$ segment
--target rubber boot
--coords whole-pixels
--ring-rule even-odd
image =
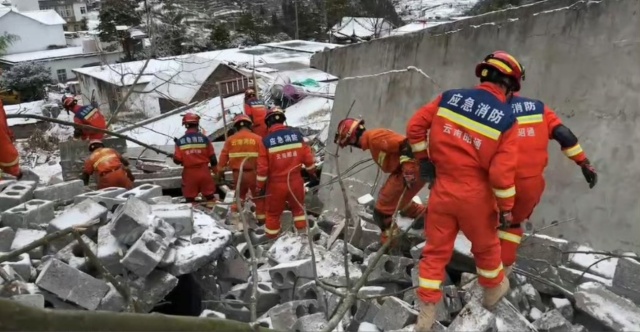
[[[432,327],[435,322],[436,316],[436,304],[432,303],[426,303],[420,302],[420,310],[414,330],[414,331],[419,332],[426,332],[431,331]]]
[[[505,277],[509,277],[511,275],[513,268],[513,266],[512,265],[504,267],[504,271]]]
[[[497,287],[491,288],[484,288],[484,291],[482,304],[486,309],[491,310],[495,308],[498,303],[507,293],[510,289],[509,279],[505,277],[502,281]]]

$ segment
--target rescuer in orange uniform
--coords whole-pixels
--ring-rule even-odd
[[[216,189],[215,182],[211,173],[215,171],[217,164],[217,158],[213,146],[208,137],[203,134],[199,131],[199,125],[200,117],[196,114],[188,113],[183,116],[182,123],[187,129],[185,135],[178,139],[175,139],[175,151],[173,159],[174,163],[179,165],[183,165],[182,182],[182,192],[187,202],[193,203],[200,192],[207,201],[207,207],[212,208],[215,202],[214,194]]]
[[[436,304],[442,297],[440,287],[445,275],[445,267],[450,260],[457,235],[460,229],[472,243],[472,250],[476,263],[479,284],[484,288],[483,305],[488,308],[493,308],[509,289],[509,281],[504,275],[497,229],[499,223],[510,223],[515,196],[515,178],[518,150],[518,129],[516,119],[506,99],[509,94],[518,90],[525,71],[515,58],[505,52],[497,51],[487,56],[476,68],[476,75],[482,83],[474,89],[447,90],[417,111],[409,121],[407,128],[407,137],[420,166],[420,175],[426,182],[433,182],[426,220],[425,231],[427,242],[420,261],[418,297],[422,300],[416,331],[429,330],[435,320]]]
[[[422,228],[426,207],[413,201],[413,197],[421,190],[425,183],[418,176],[418,167],[406,137],[387,129],[377,129],[365,130],[364,121],[351,118],[347,118],[339,122],[334,141],[341,149],[348,145],[365,150],[370,150],[373,159],[384,173],[390,174],[387,180],[380,190],[373,214],[374,223],[381,228],[381,243],[384,244],[397,228],[392,223],[392,218],[397,206],[402,215],[409,218],[415,219],[414,228]],[[398,207],[401,195],[402,199]]]
[[[14,137],[13,133],[9,127],[7,121],[6,113],[1,100],[0,101],[0,179],[3,172],[7,173],[14,176],[19,179],[23,178],[21,172],[19,165],[19,154],[14,144]]]
[[[104,116],[99,109],[91,105],[81,106],[77,104],[77,100],[71,97],[63,97],[63,106],[68,113],[70,111],[74,113],[74,123],[84,125],[92,126],[97,128],[106,130],[107,128],[106,121]],[[104,137],[104,133],[82,128],[75,127],[74,138],[85,140],[102,140]]]
[[[132,190],[133,186],[134,177],[129,168],[129,164],[128,160],[124,158],[114,149],[104,147],[103,141],[97,140],[91,140],[89,146],[89,150],[91,154],[85,162],[81,178],[86,186],[88,185],[90,177],[93,173],[97,173],[97,189],[101,189],[111,187],[118,187]]]
[[[263,140],[258,158],[257,187],[256,191],[260,197],[267,195],[266,202],[266,219],[265,232],[268,238],[276,238],[280,231],[280,217],[287,203],[292,211],[295,228],[300,231],[306,229],[307,225],[304,208],[299,204],[304,204],[305,195],[304,180],[301,173],[301,167],[305,168],[311,177],[315,177],[315,158],[309,146],[305,143],[300,133],[284,125],[286,118],[284,112],[278,108],[268,111],[265,121],[270,133]]]
[[[265,117],[267,113],[267,109],[266,105],[262,101],[257,98],[256,93],[254,89],[247,89],[245,92],[245,98],[244,111],[247,116],[249,116],[253,123],[253,132],[260,136],[264,139],[268,134],[268,128],[265,122]]]
[[[553,110],[538,100],[530,99],[514,94],[510,101],[511,107],[518,121],[519,152],[518,163],[515,180],[517,193],[512,211],[513,221],[510,225],[502,225],[498,233],[501,241],[502,253],[502,259],[506,275],[510,274],[523,233],[521,224],[528,219],[539,202],[545,187],[545,182],[543,174],[548,162],[548,143],[551,138],[559,143],[564,154],[579,166],[591,189],[597,184],[597,174],[595,168],[591,165],[577,139],[570,129],[563,125],[560,119]]]
[[[259,153],[259,148],[262,143],[262,138],[258,135],[252,132],[252,120],[246,115],[242,114],[235,117],[233,123],[236,133],[227,139],[221,152],[218,167],[219,174],[224,173],[225,168],[228,167],[233,171],[234,186],[237,184],[241,166],[244,160],[242,180],[241,179],[240,188],[236,188],[236,194],[244,201],[249,191],[256,189],[256,176],[257,160]],[[266,217],[264,210],[264,199],[253,199],[256,206],[256,218],[259,224],[264,224]],[[231,210],[237,211],[238,209],[234,203]]]

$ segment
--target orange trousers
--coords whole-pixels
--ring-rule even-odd
[[[240,172],[239,170],[233,170],[234,187],[236,191],[236,195],[238,195],[243,202],[246,199],[249,192],[255,190],[256,186],[256,170],[243,170],[242,175],[242,180],[240,184],[240,188],[235,188],[237,185]],[[254,197],[253,202],[256,206],[256,217],[261,224],[265,222],[266,217],[264,209],[264,199],[260,198],[256,199]],[[234,202],[231,207],[232,211],[237,212],[238,208]]]
[[[305,229],[307,225],[304,208],[300,204],[304,204],[305,197],[304,180],[301,175],[293,176],[293,173],[290,179],[291,193],[287,184],[287,179],[269,179],[266,188],[266,219],[265,232],[268,238],[276,238],[280,232],[281,228],[280,218],[288,203],[292,213],[295,228],[299,230]]]
[[[505,266],[510,266],[515,263],[517,255],[517,250],[520,244],[523,233],[521,224],[529,219],[534,209],[539,202],[543,193],[545,186],[545,178],[541,175],[527,178],[516,178],[516,192],[515,203],[512,211],[513,219],[513,223],[509,229],[497,231],[500,239],[502,256],[502,261]]]
[[[445,268],[452,256],[454,245],[460,229],[472,244],[471,252],[474,256],[480,285],[486,288],[497,287],[504,277],[499,240],[496,229],[499,223],[495,199],[488,183],[483,180],[476,179],[448,178],[441,176],[436,180],[430,196],[425,225],[426,245],[423,250],[422,257],[419,263],[419,286],[417,293],[422,301],[428,303],[437,303],[442,297],[440,286],[446,275]]]
[[[97,189],[102,189],[112,187],[117,187],[124,188],[128,190],[133,188],[133,182],[129,179],[125,170],[122,168],[109,173],[102,175],[98,175],[97,184]]]
[[[187,201],[193,201],[198,195],[200,193],[208,200],[212,200],[215,193],[216,187],[208,165],[202,165],[204,166],[184,168],[182,175],[182,191],[183,195]]]
[[[393,214],[397,207],[403,216],[410,218],[416,218],[424,214],[426,210],[425,206],[412,201],[413,197],[424,187],[425,183],[418,178],[416,182],[402,195],[405,185],[402,171],[399,167],[397,170],[390,174],[387,180],[381,188],[374,208],[383,216],[381,239],[381,243],[385,243],[389,234],[384,231],[390,228]],[[411,163],[415,170],[416,177],[420,177],[416,163]],[[401,195],[403,200],[399,200]]]

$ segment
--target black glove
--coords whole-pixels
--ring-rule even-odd
[[[593,188],[597,183],[597,173],[594,166],[590,164],[589,160],[587,159],[586,159],[578,165],[581,167],[581,168],[583,175],[585,179],[589,184],[589,188]]]
[[[266,188],[259,188],[259,187],[255,189],[256,194],[256,198],[261,199],[259,198],[264,198],[265,195],[266,197]]]
[[[513,217],[511,211],[501,211],[499,217],[500,224],[499,229],[503,229],[502,230],[510,228],[511,225],[513,221]]]
[[[177,138],[173,138],[174,143],[175,145],[179,145],[179,139]]]
[[[428,159],[420,159],[419,162],[419,168],[420,176],[421,180],[422,180],[428,183],[428,188],[431,189],[435,181],[435,175],[436,177],[435,169],[435,165]]]

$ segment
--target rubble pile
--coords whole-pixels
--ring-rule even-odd
[[[150,312],[178,285],[180,276],[191,275],[197,284],[204,310],[199,315],[204,318],[220,318],[251,322],[254,305],[258,325],[278,330],[319,331],[326,327],[348,291],[362,278],[374,255],[371,245],[379,241],[380,230],[370,222],[370,197],[361,197],[356,225],[348,225],[341,215],[326,211],[318,217],[309,216],[309,235],[292,232],[292,214],[287,211],[281,216],[283,234],[274,241],[269,241],[263,229],[258,228],[248,205],[239,218],[229,212],[233,191],[208,214],[163,195],[158,186],[146,184],[129,191],[115,187],[86,193],[76,180],[38,189],[34,182],[1,181],[0,205],[3,209],[0,222],[0,251],[6,253],[19,249],[38,239],[72,227],[83,227],[82,240],[107,272],[128,289],[139,311]],[[511,277],[511,292],[491,312],[481,306],[482,288],[478,285],[470,242],[459,234],[443,288],[443,298],[439,304],[436,331],[561,331],[640,330],[640,287],[637,282],[640,266],[637,255],[600,253],[586,246],[536,233],[523,238],[516,267]],[[32,306],[84,310],[132,311],[133,304],[84,251],[78,239],[67,234],[1,263],[3,279],[23,281],[20,288],[3,288],[2,295]],[[355,301],[335,331],[413,331],[419,308],[415,290],[418,284],[418,264],[425,242],[420,231],[411,230],[411,221],[400,219],[397,224],[405,231],[397,247],[386,253],[373,268]],[[249,243],[246,239],[242,220],[247,221]],[[347,244],[341,233],[346,226],[349,234]],[[252,288],[254,279],[257,283],[255,295]],[[258,273],[252,273],[254,263]]]

